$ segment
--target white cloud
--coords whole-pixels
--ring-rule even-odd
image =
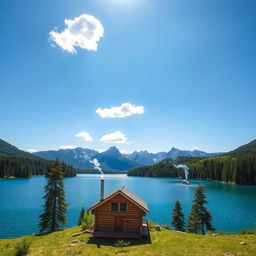
[[[89,133],[85,131],[82,131],[80,132],[76,134],[75,133],[75,137],[82,138],[83,140],[88,142],[93,140],[93,139]]]
[[[58,147],[60,148],[58,149],[64,149],[62,150],[69,149],[75,149],[76,147],[72,145],[63,145]]]
[[[100,117],[105,118],[122,118],[138,114],[143,114],[144,112],[144,106],[137,106],[133,104],[129,103],[122,103],[120,106],[108,108],[98,108],[96,111],[96,113],[100,115]]]
[[[97,45],[101,37],[103,37],[104,31],[103,26],[99,20],[91,15],[83,14],[73,19],[65,19],[64,22],[66,27],[63,31],[59,32],[56,31],[56,28],[50,32],[50,40],[59,46],[64,50],[70,53],[76,53],[76,47],[79,47],[83,49],[92,50],[97,51]],[[54,43],[52,46],[55,47]]]
[[[33,149],[26,149],[25,151],[29,152],[30,153],[34,153],[38,151],[39,150]]]
[[[125,143],[127,142],[127,138],[126,135],[119,131],[115,131],[117,132],[112,132],[114,133],[107,134],[101,137],[99,141],[101,142],[108,143]]]

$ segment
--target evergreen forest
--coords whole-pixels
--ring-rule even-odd
[[[17,177],[30,177],[40,175],[45,175],[49,172],[52,161],[47,161],[39,158],[37,159],[30,158],[14,157],[0,157],[0,178]],[[76,169],[71,166],[64,163],[62,163],[62,170],[64,174],[65,177],[71,177],[76,176]]]
[[[249,155],[233,156],[226,155],[208,158],[181,157],[177,159],[178,163],[186,164],[189,168],[189,178],[207,180],[214,180],[227,182],[237,184],[256,185],[256,154],[247,154]],[[167,159],[155,165],[146,167],[142,167],[134,169],[128,172],[128,176],[136,176],[159,177],[177,177],[184,178],[183,169],[175,167],[173,159]]]

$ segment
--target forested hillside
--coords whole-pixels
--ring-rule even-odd
[[[48,171],[52,162],[53,161],[48,161],[32,154],[21,150],[14,146],[0,139],[0,178],[9,177],[13,176],[14,177],[29,177],[39,175],[45,175]],[[70,165],[62,163],[64,175],[66,177],[71,177],[76,175],[76,170]]]
[[[180,157],[176,160],[175,164],[186,164],[189,168],[189,177],[192,178],[207,180],[215,180],[228,182],[236,184],[241,184],[256,185],[256,140],[253,141],[234,150],[224,155],[206,158],[186,157]],[[182,169],[177,169],[174,164],[174,159],[166,159],[161,162],[157,164],[150,166],[138,168],[132,170],[128,172],[128,176],[136,176],[159,177],[184,177]]]
[[[207,180],[215,180],[228,182],[237,184],[241,184],[256,185],[256,155],[246,155],[237,157],[223,156],[207,158],[180,157],[177,162],[188,165],[189,169],[189,178],[193,178]],[[180,177],[184,178],[183,170],[174,166],[171,159],[167,159],[159,163],[152,166],[137,168],[130,171],[128,173],[129,176],[135,176],[158,177]]]
[[[128,172],[128,176],[136,176],[155,177],[182,177],[183,175],[183,169],[177,168],[173,165],[173,161],[170,157],[170,159],[166,159],[157,164],[150,166],[146,166],[133,169]]]
[[[233,156],[241,156],[251,154],[256,154],[256,140],[254,140],[249,143],[239,147],[237,149],[233,150],[226,154],[226,155]]]
[[[202,159],[198,159],[198,160],[186,158],[181,158],[179,161],[188,165],[190,169],[189,178],[195,178],[202,179],[223,181],[237,184],[241,184],[256,185],[256,154],[254,155],[248,155],[235,157],[227,156],[221,156],[212,158]]]
[[[13,176],[14,177],[28,177],[36,175],[44,175],[46,171],[48,168],[48,162],[44,161],[31,159],[16,157],[0,157],[0,178]]]
[[[16,157],[0,157],[0,178],[17,177],[29,177],[39,175],[46,175],[50,168],[52,161],[48,161],[39,159],[31,159]],[[64,163],[62,163],[64,175],[66,177],[71,177],[76,175],[76,170],[71,166]]]
[[[21,150],[5,141],[1,139],[0,140],[0,157],[5,156],[5,157],[12,156],[25,158],[32,159],[40,159],[40,158],[32,154],[25,151]]]

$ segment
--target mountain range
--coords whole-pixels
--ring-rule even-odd
[[[151,165],[159,162],[167,158],[188,157],[210,157],[220,155],[223,153],[207,153],[202,151],[196,150],[191,151],[187,150],[180,150],[174,147],[173,146],[169,152],[150,153],[147,151],[136,151],[130,154],[125,154],[126,157],[131,160],[139,163],[142,165]]]
[[[40,160],[44,159],[49,160],[54,160],[58,158],[65,163],[69,164],[78,169],[93,169],[94,165],[90,162],[95,158],[98,160],[103,170],[126,171],[138,167],[152,165],[158,163],[167,158],[186,157],[211,157],[223,154],[225,153],[207,153],[202,151],[196,150],[191,151],[187,150],[180,150],[173,147],[169,152],[150,153],[147,151],[136,151],[130,154],[121,154],[119,150],[115,147],[111,147],[107,150],[101,153],[97,151],[80,147],[73,149],[65,149],[44,151],[36,152],[32,154],[25,151],[21,150],[5,141],[0,139],[0,157],[17,157],[29,159]],[[225,154],[226,155],[235,156],[251,154],[256,154],[256,140],[254,140],[249,143],[241,146]]]
[[[167,158],[174,158],[182,156],[197,157],[209,157],[219,155],[222,153],[208,153],[201,151],[195,150],[191,151],[185,150],[180,150],[174,147],[168,152],[150,153],[147,151],[136,151],[130,154],[121,154],[119,150],[115,147],[111,147],[107,150],[103,152],[99,153],[98,151],[78,147],[74,149],[63,149],[57,150],[43,151],[32,153],[35,155],[42,158],[49,160],[53,160],[57,158],[66,163],[66,164],[70,164],[74,167],[80,169],[93,169],[94,165],[90,162],[95,158],[98,160],[101,166],[105,170],[110,170],[123,171],[132,169],[138,167],[151,165],[159,162]]]

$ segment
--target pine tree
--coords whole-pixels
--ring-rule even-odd
[[[188,222],[187,231],[191,233],[198,233],[199,228],[200,224],[200,220],[198,212],[198,210],[195,205],[192,205],[192,209],[190,214],[188,218]]]
[[[85,210],[84,207],[82,207],[78,221],[77,225],[81,226],[80,225],[82,224],[83,218],[85,214]]]
[[[179,201],[177,200],[175,203],[175,207],[173,208],[172,215],[172,225],[176,231],[185,231],[184,225],[185,227],[184,220],[184,214],[183,214],[181,205]]]
[[[195,191],[195,193],[191,212],[188,219],[188,226],[187,228],[188,232],[195,233],[202,232],[200,233],[205,234],[205,228],[210,231],[214,231],[214,229],[211,223],[212,219],[211,213],[208,210],[208,209],[203,205],[208,203],[208,202],[204,193],[204,189],[202,185],[199,185]]]
[[[45,196],[43,197],[45,201],[44,208],[44,213],[39,216],[41,220],[40,221],[40,232],[48,231],[51,232],[55,231],[61,228],[66,222],[66,218],[65,214],[68,206],[65,200],[65,193],[63,179],[63,168],[61,164],[57,159],[53,164],[48,174],[48,182],[44,189],[45,191]]]

